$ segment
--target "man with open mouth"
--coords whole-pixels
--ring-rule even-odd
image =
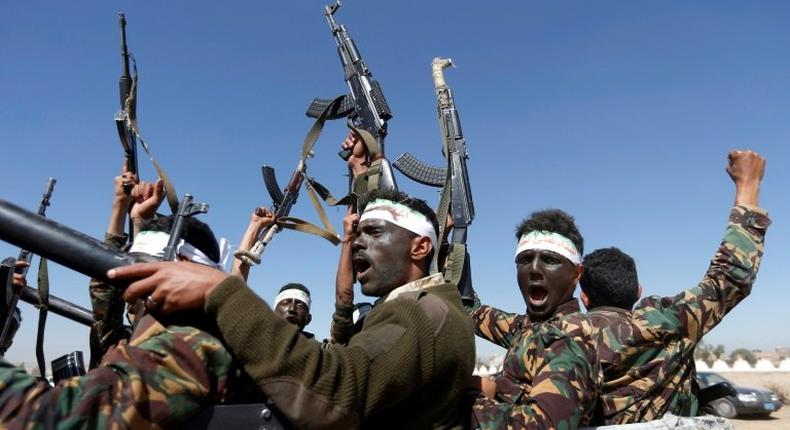
[[[314,338],[313,334],[303,329],[312,321],[312,316],[310,312],[311,302],[310,290],[302,284],[298,283],[288,283],[281,288],[274,301],[275,305],[274,309],[276,313],[289,322],[297,326],[307,338]]]
[[[467,418],[458,413],[474,363],[474,342],[471,324],[463,309],[459,292],[440,275],[427,276],[438,230],[437,219],[425,202],[396,191],[369,194],[367,201],[362,203],[358,226],[344,238],[341,258],[352,264],[364,294],[378,298],[378,303],[367,317],[362,330],[353,337],[347,346],[337,345],[324,349],[319,342],[303,337],[297,327],[280,317],[247,286],[242,279],[204,266],[181,263],[146,263],[115,269],[109,273],[113,279],[138,279],[127,288],[126,299],[154,295],[169,303],[167,312],[199,308],[215,321],[226,346],[256,383],[291,423],[300,428],[462,428]],[[173,286],[188,284],[189,289],[176,296],[167,294]]]
[[[598,338],[587,318],[580,313],[580,306],[573,294],[583,270],[581,263],[584,241],[571,216],[560,210],[553,209],[535,212],[517,227],[517,247],[515,258],[518,285],[526,307],[526,314],[507,313],[489,306],[482,306],[478,298],[467,310],[475,324],[476,334],[507,349],[501,375],[479,381],[482,393],[476,398],[472,413],[473,424],[480,428],[559,428],[574,429],[589,422],[600,387],[601,375],[595,354]]]

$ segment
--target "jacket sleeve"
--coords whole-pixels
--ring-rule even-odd
[[[128,339],[129,334],[123,324],[123,316],[125,303],[122,297],[122,290],[97,279],[90,279],[89,292],[94,320],[90,330],[90,358],[89,369],[97,367],[102,358],[112,346],[116,345],[123,339]],[[120,250],[126,243],[127,235],[115,235],[106,233],[104,242]]]
[[[89,371],[86,375],[63,380],[53,387],[34,378],[22,369],[14,367],[4,360],[0,360],[0,427],[12,429],[53,428],[178,428],[179,424],[201,411],[206,405],[223,398],[233,359],[219,340],[206,333],[190,327],[163,327],[149,316],[141,321],[141,336],[130,343],[123,342],[106,355],[100,367]]]
[[[738,204],[731,210],[728,223],[721,243],[702,281],[695,287],[682,292],[677,296],[658,299],[649,298],[640,307],[648,321],[670,328],[676,326],[680,334],[689,339],[697,341],[719,323],[725,315],[750,293],[763,255],[765,232],[770,223],[766,212],[760,208]]]
[[[573,430],[587,423],[600,392],[601,376],[595,353],[595,344],[590,324],[571,320],[557,327],[548,324],[538,325],[536,331],[530,335],[520,336],[516,346],[511,350],[521,361],[519,368],[524,374],[509,375],[530,388],[517,397],[505,401],[500,398],[492,399],[484,396],[478,397],[473,406],[473,423],[483,429],[504,429],[519,428],[536,429],[559,428]]]
[[[434,356],[434,330],[428,318],[420,309],[416,301],[396,300],[380,304],[367,318],[364,330],[354,336],[347,347],[338,345],[323,350],[319,343],[299,335],[297,328],[278,316],[238,277],[229,277],[210,294],[205,309],[208,315],[214,317],[225,343],[264,393],[270,397],[285,416],[298,428],[357,428],[365,417],[396,404],[428,382],[432,376]]]
[[[479,298],[475,292],[473,304],[464,306],[472,320],[476,335],[506,349],[511,346],[515,333],[527,317],[512,313],[508,313],[487,305],[481,305]]]

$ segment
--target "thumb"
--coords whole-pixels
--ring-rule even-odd
[[[155,184],[154,191],[154,197],[155,197],[157,201],[161,201],[164,197],[164,183],[162,179],[160,177]]]

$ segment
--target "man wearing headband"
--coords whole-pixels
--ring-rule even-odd
[[[274,311],[289,322],[296,325],[305,336],[309,338],[313,338],[314,334],[304,331],[305,326],[311,322],[312,318],[310,312],[311,302],[310,291],[303,284],[297,283],[290,283],[283,286],[280,290],[274,301],[275,305]]]
[[[731,151],[729,157],[728,172],[735,185],[735,206],[731,209],[724,237],[702,281],[696,286],[671,297],[650,296],[642,300],[632,309],[641,294],[634,259],[616,248],[598,249],[584,258],[585,272],[581,279],[582,300],[589,311],[588,315],[595,326],[605,333],[599,346],[598,355],[603,367],[605,379],[595,425],[622,424],[660,419],[667,412],[681,416],[696,416],[699,411],[695,378],[694,350],[698,342],[721,321],[724,316],[750,293],[763,253],[765,233],[770,221],[765,210],[759,207],[759,186],[764,173],[765,160],[753,151]]]
[[[595,354],[598,340],[591,324],[581,313],[577,299],[573,295],[577,282],[583,271],[581,264],[583,240],[571,216],[560,210],[545,210],[534,213],[517,227],[515,259],[519,289],[526,305],[526,315],[507,313],[488,306],[481,306],[478,299],[468,308],[478,335],[507,349],[501,374],[492,380],[485,379],[479,381],[482,392],[474,401],[472,422],[480,428],[528,427],[533,428],[562,428],[573,429],[586,424],[590,419],[599,389],[601,377]]]
[[[460,426],[468,417],[459,416],[458,411],[474,362],[474,346],[471,324],[462,307],[459,292],[439,275],[427,276],[438,227],[435,216],[426,203],[397,192],[370,195],[353,236],[345,236],[341,258],[352,263],[364,294],[378,298],[378,304],[369,314],[361,331],[352,338],[347,347],[337,345],[323,350],[320,343],[302,336],[297,327],[281,318],[248,288],[240,277],[231,276],[204,266],[169,263],[145,263],[112,270],[109,277],[137,279],[126,290],[128,300],[167,290],[186,279],[190,280],[189,293],[178,297],[165,297],[173,310],[200,307],[215,321],[227,347],[262,390],[294,425],[301,428],[392,428],[447,428]],[[149,278],[158,280],[153,287]]]

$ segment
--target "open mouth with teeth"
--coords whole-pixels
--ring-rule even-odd
[[[371,263],[364,255],[360,254],[355,254],[352,261],[354,271],[356,275],[357,280],[363,285],[367,280],[368,271],[371,267]]]
[[[547,302],[548,296],[548,290],[542,285],[531,285],[528,290],[528,298],[530,306],[538,307],[543,305]]]

